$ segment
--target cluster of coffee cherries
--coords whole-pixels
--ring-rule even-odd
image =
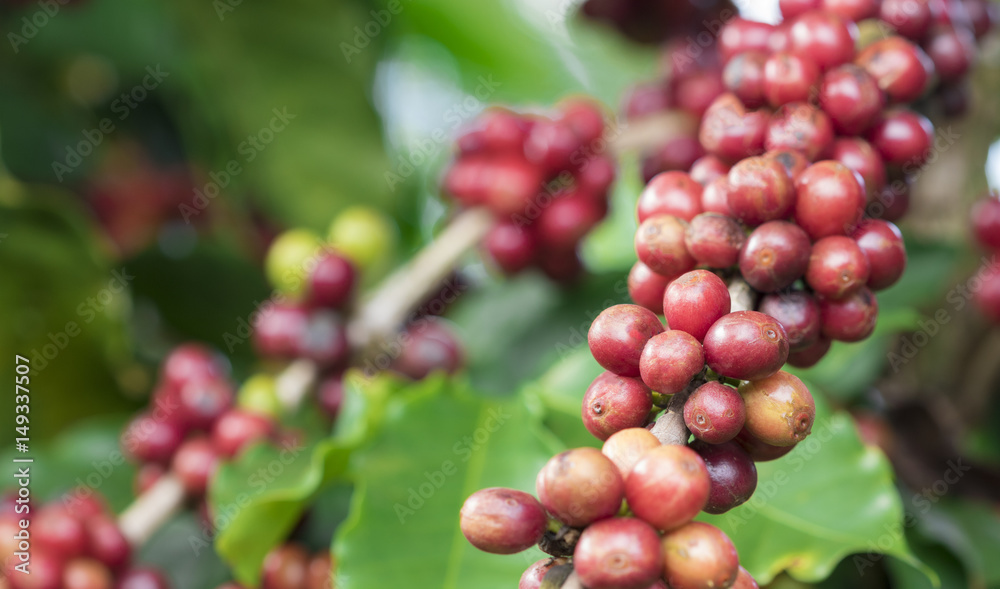
[[[494,108],[483,113],[457,141],[457,155],[443,178],[443,191],[464,207],[483,206],[493,213],[497,220],[483,243],[487,256],[506,274],[515,274],[535,265],[555,281],[566,282],[576,277],[582,269],[577,250],[579,242],[607,215],[609,190],[615,178],[615,164],[609,155],[604,115],[594,103],[581,99],[570,99],[563,103],[554,117],[516,113],[506,109]]]
[[[334,563],[328,550],[312,555],[303,547],[294,543],[289,543],[274,548],[264,559],[260,589],[335,589],[333,581],[335,572]],[[216,589],[245,589],[242,585],[232,582],[220,586]]]
[[[678,0],[667,2],[660,0],[588,0],[581,5],[581,13],[588,18],[601,22],[613,27],[629,39],[641,43],[659,43],[669,38],[680,37],[690,34],[697,34],[697,28],[701,23],[718,18],[721,10],[728,9],[732,10],[730,3],[724,0]]]
[[[132,549],[118,527],[114,517],[96,493],[73,494],[41,506],[35,514],[33,505],[16,503],[14,496],[5,498],[0,509],[0,552],[4,559],[0,585],[1,589],[170,589],[163,575],[154,569],[132,563]],[[30,543],[30,560],[22,560],[17,553],[25,553]],[[14,568],[26,564],[29,575]]]
[[[1000,264],[997,260],[1000,255],[1000,197],[994,193],[981,199],[974,207],[972,211],[972,220],[973,232],[977,242],[991,254],[990,258],[984,258],[985,266],[979,276],[981,282],[979,286],[974,292],[974,300],[981,311],[994,323],[1000,324]]]

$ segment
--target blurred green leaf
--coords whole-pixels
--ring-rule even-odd
[[[197,513],[184,513],[168,522],[145,543],[139,552],[136,560],[140,563],[151,565],[169,577],[170,586],[188,589],[215,589],[231,578],[226,565],[205,542],[210,536],[211,531]]]

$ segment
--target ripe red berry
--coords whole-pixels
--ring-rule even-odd
[[[915,41],[922,39],[927,32],[932,22],[932,13],[929,0],[882,0],[879,15],[880,20],[894,29],[901,35]]]
[[[801,151],[784,149],[782,150],[774,150],[766,152],[763,157],[775,160],[783,165],[788,175],[794,183],[802,173],[811,163]]]
[[[263,589],[296,589],[304,587],[308,568],[309,554],[301,547],[290,543],[273,549],[266,556],[264,560],[261,584]]]
[[[721,444],[734,438],[743,427],[746,416],[744,401],[736,389],[717,382],[708,382],[697,389],[685,403],[683,412],[686,426],[697,439],[712,444]]]
[[[4,563],[3,572],[6,577],[3,581],[9,581],[11,589],[66,589],[63,580],[63,565],[65,561],[60,557],[41,549],[33,548],[31,551],[30,574],[26,575],[13,570],[14,564],[13,560]],[[7,561],[14,555],[10,554],[3,559]]]
[[[737,96],[744,105],[750,108],[758,108],[766,103],[765,86],[765,64],[768,59],[768,54],[763,51],[746,51],[734,56],[726,65],[723,71],[723,80],[728,91]]]
[[[784,21],[790,21],[801,14],[822,8],[823,0],[779,0],[780,11]]]
[[[188,493],[195,496],[201,496],[206,492],[210,480],[219,464],[220,456],[212,443],[206,438],[193,438],[184,442],[177,451],[171,463],[171,468],[174,474],[180,479]]]
[[[223,379],[228,377],[229,368],[224,359],[206,347],[199,344],[184,344],[174,349],[167,357],[162,364],[161,379],[164,385],[175,390],[180,388],[187,381],[197,379]]]
[[[980,275],[981,285],[973,294],[974,300],[977,306],[983,314],[992,322],[1000,324],[1000,270],[994,267],[987,270]]]
[[[574,97],[561,102],[559,106],[560,115],[558,120],[569,126],[581,143],[586,144],[596,141],[602,136],[604,129],[604,116],[600,107],[592,100],[578,97]]]
[[[660,530],[671,530],[690,522],[705,505],[709,494],[710,482],[704,462],[695,452],[686,446],[663,445],[651,449],[637,462],[625,482],[625,495],[629,506],[637,517]]]
[[[770,377],[740,384],[740,391],[746,403],[746,430],[754,437],[768,444],[779,446],[791,446],[805,439],[811,431],[815,416],[815,404],[812,396],[805,384],[797,377],[786,372],[780,371]]]
[[[134,479],[133,487],[135,495],[140,495],[144,493],[156,484],[166,472],[166,468],[162,464],[156,463],[145,463],[139,466]]]
[[[101,562],[105,566],[114,571],[119,571],[128,564],[131,556],[131,547],[114,520],[108,516],[98,515],[89,519],[86,524],[89,555]]]
[[[907,259],[906,251],[901,232],[895,225],[887,221],[874,219],[864,221],[851,235],[869,262],[870,270],[867,286],[871,289],[876,291],[885,289],[897,282],[905,270]]]
[[[823,71],[851,61],[854,56],[858,33],[856,26],[837,15],[826,11],[812,11],[803,14],[796,18],[789,29],[789,51],[810,57]]]
[[[763,297],[758,307],[759,311],[772,317],[779,321],[784,328],[788,337],[790,350],[790,355],[813,345],[820,338],[822,327],[820,307],[819,303],[813,295],[804,291],[793,291],[780,293],[770,294]]]
[[[775,292],[792,284],[804,274],[808,266],[809,252],[811,246],[809,237],[803,229],[796,225],[785,221],[771,221],[756,228],[749,236],[740,253],[739,265],[741,274],[750,286],[761,292]]]
[[[672,90],[677,109],[685,111],[696,117],[701,117],[716,98],[726,91],[720,70],[711,68],[678,77],[672,79]]]
[[[900,109],[885,113],[881,120],[876,123],[870,131],[868,139],[879,152],[887,164],[902,166],[907,173],[911,173],[925,163],[930,154],[934,138],[934,127],[926,117],[910,110]]]
[[[870,143],[859,137],[839,138],[834,143],[831,152],[831,159],[840,162],[853,171],[857,172],[863,178],[868,199],[873,200],[884,189],[886,182],[886,168],[881,156]]]
[[[297,355],[309,329],[309,315],[305,308],[295,305],[280,303],[275,303],[261,310],[254,322],[252,339],[257,350],[262,356],[281,358],[292,358]]]
[[[737,578],[731,589],[759,589],[759,586],[755,580],[746,569],[740,566]]]
[[[876,119],[884,106],[886,99],[875,78],[860,66],[852,64],[844,64],[828,71],[823,77],[819,93],[819,104],[830,119],[836,131],[848,135],[857,135],[867,130]]]
[[[704,355],[701,344],[692,336],[684,331],[668,330],[651,338],[646,345],[641,356],[640,369],[643,382],[652,389],[663,394],[674,394],[683,390],[704,367]]]
[[[43,508],[31,519],[31,532],[34,546],[62,559],[71,559],[85,554],[87,547],[87,534],[83,521],[73,516],[64,506],[52,504]]]
[[[684,237],[688,222],[671,215],[658,215],[649,218],[641,223],[635,235],[635,248],[638,258],[655,272],[667,276],[676,276],[693,269],[697,263],[687,250],[684,241]]]
[[[614,463],[625,480],[636,464],[648,450],[661,445],[660,441],[645,428],[630,428],[618,432],[610,436],[604,443],[601,452]]]
[[[581,147],[582,142],[570,125],[563,121],[544,119],[539,119],[532,126],[524,146],[524,151],[527,161],[540,167],[547,172],[557,172],[569,168],[574,154]]]
[[[788,363],[794,367],[804,369],[814,366],[824,357],[831,347],[831,340],[821,337],[817,341],[805,348],[791,352],[789,356]]]
[[[583,237],[604,218],[607,210],[606,203],[579,192],[571,192],[552,201],[550,205],[544,208],[535,224],[535,234],[539,242],[544,248],[564,250],[574,248]]]
[[[821,308],[823,327],[823,335],[827,338],[838,341],[851,342],[861,341],[869,337],[874,330],[878,314],[878,304],[876,298],[868,288],[863,287],[851,295],[840,300],[821,300]]]
[[[636,305],[616,305],[605,310],[595,319],[588,333],[588,342],[592,355],[605,369],[621,376],[636,377],[640,375],[639,364],[643,349],[650,338],[664,331],[663,325],[655,314],[647,309]]]
[[[537,543],[545,532],[547,524],[547,517],[541,504],[532,495],[512,489],[500,488],[489,488],[478,491],[470,496],[464,503],[460,513],[460,523],[462,532],[471,544],[483,551],[496,554],[511,554],[523,551]]]
[[[749,157],[737,163],[728,173],[729,185],[727,201],[733,216],[748,225],[755,226],[763,223],[788,217],[794,206],[795,196],[794,185],[784,165],[775,159],[763,157]]]
[[[345,306],[352,297],[356,281],[356,272],[352,263],[346,258],[334,252],[324,252],[319,258],[309,275],[307,288],[309,304],[320,307],[339,309]]]
[[[62,584],[62,589],[112,589],[113,578],[111,574],[103,564],[95,560],[84,558],[71,560],[67,562],[63,571]]]
[[[587,159],[576,172],[575,177],[576,183],[579,190],[603,201],[614,182],[616,175],[615,163],[611,158],[603,156],[595,156]]]
[[[704,345],[706,361],[710,368],[720,375],[741,380],[758,380],[774,374],[784,365],[789,352],[788,341],[784,329],[778,321],[771,317],[755,311],[741,311],[727,315],[714,324],[705,338]]]
[[[760,51],[767,52],[769,48],[769,38],[775,27],[769,24],[736,17],[728,21],[721,31],[718,42],[719,53],[724,62],[737,55],[749,51]]]
[[[723,269],[731,267],[737,263],[739,258],[739,253],[747,238],[745,231],[739,223],[731,217],[715,213],[702,213],[694,218],[686,229],[685,236],[685,244],[692,257],[700,264],[713,268]]]
[[[179,405],[178,410],[179,416],[190,429],[205,429],[211,427],[215,420],[232,405],[234,398],[234,392],[229,384],[220,380],[192,380],[181,387],[178,397]]]
[[[525,570],[519,581],[518,589],[540,589],[545,576],[553,567],[563,565],[570,561],[565,558],[552,558],[550,557],[537,561]]]
[[[736,442],[728,442],[720,444],[713,444],[697,441],[691,446],[705,461],[711,483],[709,499],[704,509],[706,513],[717,514],[724,513],[744,503],[753,495],[758,482],[757,469],[749,454]]]
[[[726,284],[716,275],[703,269],[686,273],[675,280],[667,288],[664,301],[665,317],[671,329],[686,332],[699,342],[703,340],[709,328],[720,318],[731,311],[731,298]]]
[[[305,330],[297,344],[294,356],[309,359],[324,368],[335,368],[344,366],[349,359],[350,351],[346,328],[340,315],[331,311],[322,310],[314,312],[309,315]]]
[[[877,16],[879,12],[879,6],[882,0],[823,0],[822,4],[823,9],[835,13],[848,20],[855,22],[859,22]]]
[[[731,166],[718,157],[713,155],[705,155],[697,160],[691,167],[689,173],[692,179],[704,186],[706,186],[717,178],[727,175]]]
[[[612,518],[595,523],[583,531],[574,552],[574,569],[583,585],[590,589],[646,589],[661,576],[663,568],[663,555],[660,549],[660,538],[656,530],[643,521],[632,518]]]
[[[975,60],[977,48],[975,38],[972,32],[964,27],[945,26],[933,28],[924,46],[928,56],[934,65],[934,69],[942,81],[953,82],[962,79],[970,70]]]
[[[213,428],[211,434],[212,443],[220,455],[225,458],[232,458],[254,442],[268,439],[274,432],[274,422],[266,416],[239,409],[232,409],[221,416]]]
[[[797,198],[795,210],[795,220],[813,240],[832,235],[846,235],[853,231],[861,219],[867,199],[864,188],[854,172],[839,162],[833,161],[822,161],[812,165],[800,176],[797,185]]]
[[[631,120],[662,112],[674,107],[672,96],[667,87],[660,81],[655,81],[637,84],[630,89],[623,102],[623,110],[627,119]]]
[[[649,387],[640,380],[635,378],[622,377],[606,371],[597,377],[588,388],[583,398],[582,407],[582,416],[584,425],[591,434],[603,441],[615,433],[625,429],[643,427],[646,423],[652,408],[652,396]]]
[[[689,221],[702,212],[701,197],[703,190],[702,185],[692,179],[687,173],[678,171],[672,171],[659,174],[652,179],[640,195],[637,206],[637,215],[640,223],[655,215],[671,215]]]
[[[732,217],[732,212],[728,204],[728,194],[729,190],[728,173],[715,179],[707,184],[702,195],[702,206],[705,212],[719,214]]]
[[[688,170],[697,160],[705,155],[705,151],[695,135],[682,133],[666,139],[666,142],[656,148],[650,153],[646,155],[642,163],[642,173],[643,181],[648,183],[657,175],[664,172]]]
[[[809,161],[814,161],[827,153],[834,139],[834,132],[830,119],[822,110],[808,103],[798,102],[785,104],[774,113],[768,123],[765,141],[766,150],[795,150],[804,154]]]
[[[729,161],[734,161],[763,152],[769,117],[768,112],[761,110],[747,110],[736,95],[729,93],[720,96],[709,106],[702,119],[699,134],[699,140],[707,152]]]
[[[402,349],[392,363],[392,370],[411,379],[420,380],[438,370],[452,375],[461,368],[464,360],[461,346],[454,333],[442,319],[427,318],[412,323],[405,329],[405,338],[401,338]]]
[[[172,420],[154,418],[154,415],[140,414],[129,423],[122,434],[121,445],[124,453],[136,462],[154,462],[164,464],[169,462],[174,453],[183,441],[185,433],[184,429]]]
[[[913,101],[923,95],[934,72],[934,64],[919,46],[901,37],[891,37],[873,42],[859,54],[855,62],[872,76],[891,102],[905,103]]]
[[[671,589],[708,589],[718,587],[731,587],[738,576],[738,554],[730,539],[720,530],[712,525],[700,522],[692,522],[663,536],[662,545],[665,566],[664,577]]]
[[[667,286],[671,283],[671,278],[663,276],[654,272],[647,266],[640,261],[636,261],[629,273],[627,283],[630,297],[634,303],[646,308],[656,314],[662,314],[664,298]]]
[[[537,241],[533,233],[526,227],[521,227],[512,222],[498,222],[490,231],[485,238],[484,245],[487,252],[490,257],[504,273],[513,275],[526,269],[535,261],[537,249]]]
[[[576,281],[584,270],[583,264],[575,248],[566,250],[553,250],[549,251],[537,261],[539,269],[553,282],[564,285],[571,284]]]
[[[501,218],[524,213],[538,194],[543,190],[544,174],[539,165],[528,161],[519,155],[491,157],[484,166],[479,181],[482,187],[482,202],[496,215]]]
[[[497,107],[492,107],[478,116],[471,128],[466,131],[458,138],[457,143],[460,153],[464,154],[477,153],[510,153],[520,151],[527,136],[529,126],[524,118],[509,110]]]
[[[580,448],[566,451],[550,459],[540,472],[536,480],[536,492],[541,503],[549,513],[561,522],[572,527],[583,527],[600,520],[612,517],[618,513],[625,490],[625,485],[617,468],[612,461],[595,448]]]
[[[813,245],[808,269],[805,277],[807,283],[819,296],[834,299],[840,299],[856,291],[867,283],[870,272],[869,261],[853,238],[842,236],[830,236],[819,240]]]
[[[1000,198],[994,195],[990,195],[976,202],[971,214],[974,236],[982,247],[993,250],[1000,250]]]
[[[787,103],[809,101],[815,96],[819,88],[820,76],[819,67],[808,57],[800,54],[785,52],[771,54],[764,65],[764,90],[769,104],[773,107],[779,107]]]

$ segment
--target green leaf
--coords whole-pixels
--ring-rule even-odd
[[[166,574],[169,579],[171,587],[183,587],[187,589],[215,589],[231,578],[226,566],[205,541],[207,532],[196,513],[187,512],[169,521],[148,540],[140,550],[136,560],[140,563],[151,565]]]
[[[356,453],[353,468],[358,477],[351,518],[340,528],[334,548],[338,564],[338,589],[380,589],[386,587],[508,589],[528,565],[543,556],[535,549],[518,556],[494,556],[477,551],[465,540],[459,529],[459,509],[467,496],[484,487],[505,486],[532,492],[536,473],[552,454],[555,446],[522,404],[483,399],[472,396],[464,385],[440,378],[433,378],[403,390],[388,403],[383,426],[370,445]]]
[[[758,485],[754,496],[745,504],[723,515],[701,517],[725,531],[737,546],[742,564],[764,585],[785,569],[798,580],[813,582],[825,579],[844,556],[869,551],[888,554],[921,570],[936,584],[936,574],[917,559],[902,534],[903,508],[894,484],[891,466],[882,452],[861,442],[850,416],[843,412],[831,412],[816,388],[811,385],[817,404],[817,417],[810,437],[780,460],[758,464]],[[888,530],[901,532],[882,543]]]

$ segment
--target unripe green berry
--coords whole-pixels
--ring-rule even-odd
[[[322,240],[310,231],[302,229],[293,229],[280,234],[271,244],[265,260],[265,273],[272,286],[281,293],[297,299],[304,294],[308,275],[323,246]]]

